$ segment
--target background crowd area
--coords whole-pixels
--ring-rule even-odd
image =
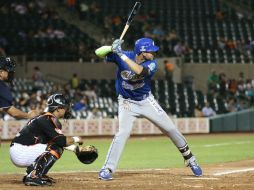
[[[42,112],[44,111],[46,104],[47,97],[52,94],[58,92],[69,96],[72,102],[72,118],[94,119],[97,118],[116,118],[118,113],[117,102],[117,96],[114,87],[115,80],[89,80],[80,78],[75,72],[66,84],[61,84],[55,83],[51,81],[47,81],[44,76],[39,67],[35,67],[33,75],[29,78],[16,78],[13,82],[14,105],[23,110],[28,111],[32,109],[36,109]],[[243,72],[239,72],[239,77],[237,78],[230,79],[222,72],[218,73],[212,69],[210,74],[207,79],[207,85],[208,91],[200,96],[195,103],[194,107],[189,109],[188,113],[184,113],[180,106],[179,111],[171,112],[173,105],[166,106],[165,99],[156,98],[168,114],[174,117],[209,117],[225,113],[235,112],[250,108],[254,106],[254,79],[246,79]],[[157,93],[161,94],[165,93],[163,87],[156,93],[156,83],[164,82],[169,85],[177,85],[167,74],[165,69],[165,80],[153,80],[152,87],[153,94]],[[194,93],[199,91],[194,90],[191,85],[182,83],[181,85],[185,89],[191,89]],[[4,115],[4,120],[14,119],[8,115]],[[175,93],[179,93],[175,98],[180,100],[180,91]],[[164,97],[166,99],[170,99],[170,91],[169,94]],[[190,102],[185,102],[185,104],[190,104]],[[174,90],[170,88],[169,91]]]
[[[128,13],[135,0],[108,0],[106,4],[104,0],[59,0],[55,1],[43,0],[15,0],[9,1],[5,0],[0,2],[0,55],[17,56],[25,56],[27,61],[79,61],[89,64],[100,61],[94,54],[94,50],[102,45],[110,45],[115,37],[120,36],[124,27]],[[193,0],[170,0],[142,1],[142,7],[125,36],[123,47],[131,50],[136,39],[143,37],[153,38],[160,49],[156,57],[181,57],[184,64],[195,63],[209,64],[213,63],[230,64],[239,64],[254,63],[254,21],[253,16],[254,4],[253,0],[232,1],[231,4],[224,0],[205,0],[201,1]],[[217,72],[213,70],[204,83],[207,87],[207,92],[201,92],[193,87],[192,83],[177,84],[172,80],[173,66],[165,62],[165,80],[152,80],[152,90],[163,109],[170,115],[177,117],[209,117],[214,115],[238,111],[253,107],[254,97],[254,78],[245,78],[243,71],[239,71],[239,76],[229,79],[223,71]],[[25,111],[33,109],[44,110],[47,96],[53,93],[60,92],[70,96],[73,103],[73,118],[112,118],[117,117],[117,96],[114,89],[114,80],[86,80],[74,73],[72,78],[63,85],[46,79],[40,69],[40,64],[34,70],[34,74],[25,78],[16,78],[13,83],[14,105]],[[92,25],[96,26],[97,30],[101,32],[101,36],[97,40],[94,35],[95,31],[86,30]],[[73,24],[73,19],[77,23],[87,22],[87,27]],[[70,19],[63,18],[63,14],[70,15]],[[5,120],[12,119],[9,115],[5,115]],[[165,85],[169,89],[165,92]]]
[[[253,4],[252,0],[241,1],[243,7],[247,2],[252,11],[251,13],[242,12],[236,7],[232,7],[225,3],[227,1],[212,0],[200,1],[191,0],[186,3],[183,1],[172,0],[168,2],[164,0],[157,1],[143,2],[143,7],[125,37],[124,47],[132,50],[134,41],[142,36],[153,38],[160,49],[157,56],[173,56],[184,57],[186,62],[198,61],[200,55],[200,61],[207,62],[221,61],[224,62],[252,62],[254,53]],[[66,60],[79,61],[77,60],[94,62],[98,60],[94,55],[93,50],[100,45],[110,45],[117,34],[120,35],[125,24],[128,11],[133,5],[134,1],[119,1],[111,0],[107,3],[101,0],[61,0],[55,1],[58,7],[64,6],[66,10],[65,14],[74,15],[78,15],[75,19],[79,22],[85,21],[95,25],[97,29],[101,32],[100,40],[93,39],[93,31],[89,32],[84,28],[69,24],[69,20],[64,20],[57,11],[57,7],[51,7],[48,0],[37,0],[33,1],[25,0],[20,1],[14,0],[1,2],[0,15],[1,26],[0,33],[0,54],[9,54],[22,55],[26,54],[29,60],[54,60],[61,61]]]

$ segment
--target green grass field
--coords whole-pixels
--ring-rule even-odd
[[[243,134],[197,135],[188,135],[186,137],[193,152],[196,156],[200,165],[205,165],[215,163],[227,162],[254,158],[254,153],[253,149],[254,145],[254,136],[252,132],[248,134]],[[161,168],[183,167],[183,160],[180,154],[176,148],[168,138],[161,136],[163,137],[142,137],[130,138],[128,141],[119,164],[119,169],[138,169]],[[62,157],[53,167],[51,171],[84,171],[99,170],[104,162],[106,154],[112,139],[108,138],[106,139],[87,139],[85,143],[95,145],[99,151],[99,157],[92,165],[84,165],[80,163],[72,152],[65,151]],[[0,149],[0,173],[24,173],[25,169],[21,169],[14,166],[9,159],[9,143],[3,143]]]

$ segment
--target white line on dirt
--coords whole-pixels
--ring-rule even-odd
[[[203,146],[205,147],[215,147],[224,146],[228,146],[234,144],[246,144],[253,143],[253,141],[241,141],[241,142],[227,143],[223,143],[211,144],[207,144]]]
[[[203,185],[193,185],[183,184],[183,186],[193,188],[203,188]]]
[[[119,172],[144,172],[149,171],[147,172],[152,171],[171,171],[171,169],[155,168],[153,169],[121,169],[116,171]],[[95,173],[93,172],[97,173],[100,171],[98,170],[91,170],[87,171],[81,170],[76,170],[74,171],[64,171],[50,172],[53,173],[77,173],[82,172],[87,173],[85,172],[90,173]]]
[[[254,171],[254,168],[249,168],[245,169],[233,170],[221,172],[216,173],[212,174],[215,176],[219,176],[226,175],[234,173],[239,173],[243,172]]]
[[[155,168],[153,169],[121,169],[116,171],[119,172],[142,172],[159,171],[172,171],[171,169]],[[68,170],[66,171],[53,171],[49,173],[52,173],[57,174],[74,173],[81,173],[79,172],[88,173],[99,173],[99,170]],[[15,174],[23,174],[26,172],[18,172]],[[7,174],[14,174],[7,172],[9,173],[4,173],[4,175]],[[2,175],[1,172],[0,175]]]
[[[182,179],[195,180],[219,180],[219,178],[209,177],[187,177],[189,178],[184,178]]]

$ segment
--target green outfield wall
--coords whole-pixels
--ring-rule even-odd
[[[225,114],[220,115],[210,118],[210,131],[211,133],[216,132],[247,132],[254,131],[254,109],[249,109],[243,111]]]

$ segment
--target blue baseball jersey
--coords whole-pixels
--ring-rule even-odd
[[[106,60],[110,62],[114,62],[118,65],[118,69],[116,75],[116,92],[121,95],[125,98],[129,98],[133,100],[139,101],[144,99],[148,96],[151,91],[151,79],[155,72],[157,71],[158,65],[156,60],[147,60],[140,64],[144,67],[149,69],[149,75],[147,76],[138,75],[131,71],[127,64],[123,61],[121,59],[117,54],[113,53],[107,55]],[[130,51],[124,51],[123,53],[129,58],[135,62],[135,56],[134,52]]]
[[[0,108],[7,108],[12,106],[12,103],[13,99],[11,91],[9,87],[2,81],[0,81]]]

